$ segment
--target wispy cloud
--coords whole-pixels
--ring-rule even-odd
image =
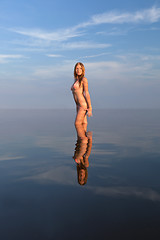
[[[130,187],[95,187],[94,188],[89,186],[88,189],[92,190],[95,194],[107,196],[118,197],[135,197],[149,200],[154,201],[160,201],[160,194],[157,192],[149,188],[146,188]]]
[[[111,47],[111,44],[106,44],[98,43],[90,42],[82,41],[78,41],[76,42],[71,42],[62,44],[61,47],[63,49],[67,49],[65,50],[72,49],[91,49],[102,48],[106,48]]]
[[[160,19],[160,8],[153,6],[152,8],[134,12],[133,13],[127,12],[120,13],[115,11],[108,12],[100,14],[95,15],[91,17],[91,20],[87,22],[80,25],[78,26],[85,27],[92,25],[96,25],[108,23],[113,24],[133,23],[151,23],[158,22]]]
[[[48,32],[40,29],[18,29],[14,28],[9,30],[19,34],[34,38],[36,38],[49,41],[64,41],[69,39],[75,37],[82,35],[82,32],[80,32],[77,30],[73,28],[61,29],[52,32]]]
[[[0,54],[0,63],[6,63],[8,60],[13,59],[20,59],[25,57],[21,55],[12,55],[4,54]]]
[[[17,156],[3,155],[5,156],[0,156],[0,161],[13,160],[17,160],[26,158],[23,156]]]
[[[76,185],[76,180],[75,182],[76,177],[76,173],[75,172],[71,167],[67,166],[62,166],[64,167],[55,167],[54,169],[50,169],[40,173],[35,172],[33,176],[29,176],[21,178],[24,180],[40,182],[44,184],[50,182],[54,182],[58,184],[67,185],[71,186],[72,185]]]
[[[63,57],[63,55],[57,54],[47,54],[45,55],[52,58],[56,58]]]
[[[90,26],[94,26],[102,24],[114,24],[135,23],[154,23],[159,21],[160,19],[160,8],[153,6],[153,7],[139,11],[131,12],[123,12],[111,11],[100,14],[93,15],[89,20],[76,25],[69,28],[64,29],[60,29],[53,31],[48,32],[40,29],[23,29],[13,28],[9,30],[12,31],[22,35],[28,36],[28,37],[40,39],[48,41],[57,41],[59,42],[69,40],[69,39],[81,36],[85,34],[85,29]]]
[[[92,55],[90,55],[81,57],[79,57],[84,59],[85,58],[94,58],[103,56],[108,55],[111,53],[107,53],[105,52],[103,53]]]
[[[101,195],[107,197],[118,198],[122,197],[123,198],[136,197],[134,198],[144,199],[156,202],[156,201],[160,202],[160,195],[157,191],[153,190],[150,188],[142,188],[129,186],[105,187],[96,186],[92,187],[93,186],[87,186],[87,189],[97,195]],[[75,180],[76,178],[76,174],[74,170],[68,166],[64,166],[62,167],[55,167],[55,168],[50,170],[50,169],[40,173],[35,172],[32,176],[23,177],[23,180],[33,181],[40,182],[44,184],[46,184],[49,182],[55,182],[58,184],[67,185],[72,186],[70,185],[75,185],[77,184]]]
[[[159,68],[156,68],[157,61],[159,61],[160,57],[159,55],[136,54],[136,53],[132,54],[128,54],[114,56],[111,61],[109,56],[108,60],[100,61],[91,61],[87,60],[85,66],[87,70],[87,76],[92,79],[92,83],[97,82],[97,79],[101,79],[98,85],[100,86],[103,85],[105,86],[106,82],[114,81],[114,84],[119,82],[123,83],[127,83],[131,86],[134,85],[149,84],[149,82],[159,81],[159,76],[160,72]],[[71,60],[66,60],[60,63],[53,66],[41,66],[35,69],[34,76],[40,78],[53,78],[55,75],[57,79],[61,78],[64,72],[70,78],[70,73],[73,69],[74,63],[82,59],[90,59],[104,56],[111,53],[102,52],[99,54],[84,56],[80,56]]]

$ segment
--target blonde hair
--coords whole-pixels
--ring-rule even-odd
[[[83,64],[84,63],[78,62],[77,62],[74,68],[74,78],[77,79],[78,78],[80,85],[85,74],[85,68]],[[77,65],[80,65],[82,68],[82,72],[81,76],[78,76],[76,73],[76,69]]]

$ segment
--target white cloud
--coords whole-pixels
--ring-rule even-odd
[[[89,61],[89,59],[100,56],[106,55],[107,53],[103,53],[87,56],[82,56],[77,59],[73,59],[70,61],[64,61],[58,64],[51,66],[41,66],[35,69],[34,76],[40,78],[53,78],[53,76],[56,76],[56,79],[64,78],[64,72],[67,77],[72,76],[72,73],[75,62],[79,61],[80,58],[84,60],[88,58],[88,60],[84,62],[86,69],[86,76],[90,79],[92,79],[92,83],[96,84],[96,79],[101,79],[98,84],[98,87],[105,85],[106,87],[106,80],[109,84],[109,82],[113,81],[117,83],[127,83],[131,85],[129,86],[135,85],[139,86],[145,84],[150,84],[151,80],[153,84],[155,81],[159,81],[160,70],[155,67],[157,62],[160,58],[160,56],[138,54],[134,53],[135,54],[121,55],[115,56],[114,60],[110,61]],[[74,47],[77,45],[72,44],[68,44],[69,47]]]
[[[112,61],[88,62],[86,64],[86,71],[89,75],[91,79],[101,79],[101,83],[102,83],[107,80],[105,79],[112,80],[113,80],[117,82],[123,82],[123,83],[127,82],[131,84],[134,79],[134,84],[142,84],[142,82],[148,85],[151,79],[152,83],[155,81],[159,81],[159,76],[160,72],[159,68],[156,68],[157,61],[159,60],[159,56],[138,54],[129,54],[127,55],[115,56],[114,60]]]
[[[51,31],[49,32],[39,29],[18,29],[14,28],[9,30],[19,34],[27,36],[33,38],[41,39],[47,41],[57,41],[59,42],[69,40],[69,39],[81,36],[85,34],[84,30],[86,27],[99,25],[102,24],[114,24],[135,23],[154,23],[159,21],[160,19],[160,9],[155,6],[153,6],[153,7],[139,11],[133,12],[120,12],[112,11],[94,15],[87,21],[76,25],[72,27],[64,29],[59,29],[55,31]]]
[[[10,31],[16,32],[16,33],[30,37],[44,40],[51,41],[64,41],[69,39],[75,37],[82,35],[82,33],[81,33],[76,30],[72,28],[68,28],[66,29],[60,29],[56,31],[52,32],[48,32],[40,29],[10,29]]]
[[[21,55],[14,55],[4,54],[0,54],[0,63],[5,63],[10,59],[20,59],[25,57]]]
[[[114,11],[101,14],[94,15],[88,23],[86,21],[86,26],[93,25],[103,24],[106,23],[114,24],[133,23],[151,23],[158,22],[160,19],[160,8],[156,8],[154,5],[152,8],[143,10],[141,11],[137,11],[133,13],[129,13],[127,12],[123,13],[113,12]]]
[[[38,77],[38,79],[42,78],[47,79],[54,79],[52,78],[56,77],[56,79],[64,79],[64,77],[68,77],[72,76],[73,66],[74,68],[73,64],[75,63],[71,62],[68,62],[70,63],[63,62],[65,63],[62,63],[50,66],[41,66],[35,69],[34,74],[33,72],[33,76]]]
[[[127,34],[129,30],[128,29],[122,30],[121,30],[117,28],[115,29],[114,29],[110,31],[105,31],[97,32],[96,35],[107,36],[115,36],[122,35],[120,36],[125,35]]]
[[[63,57],[63,55],[57,54],[47,54],[46,56],[53,58],[58,58],[56,57],[60,58],[58,57]]]
[[[104,53],[106,52],[98,54],[92,55],[91,55],[80,57],[81,58],[94,58],[102,56],[109,55],[109,53]]]
[[[91,42],[87,42],[79,41],[81,42],[77,42],[65,43],[61,45],[61,48],[64,49],[68,50],[68,49],[72,50],[70,49],[93,49],[102,48],[106,48],[111,47],[111,44],[104,44]]]

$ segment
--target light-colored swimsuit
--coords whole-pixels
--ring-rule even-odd
[[[74,98],[78,108],[80,108],[87,112],[88,108],[87,110],[87,104],[85,98],[83,94],[83,86],[81,85],[79,85],[79,81],[78,80],[72,85],[71,89],[74,96]]]
[[[71,88],[72,92],[79,88],[79,81],[77,80],[78,81],[74,82]]]

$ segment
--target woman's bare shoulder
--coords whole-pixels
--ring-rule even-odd
[[[84,76],[82,81],[85,83],[88,82],[88,81],[86,77],[85,78]]]

